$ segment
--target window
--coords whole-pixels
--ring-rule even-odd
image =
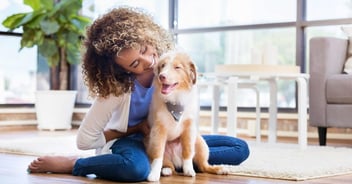
[[[25,48],[19,52],[21,35],[19,34],[15,34],[7,33],[7,29],[0,23],[0,35],[1,43],[7,43],[5,44],[0,44],[0,53],[3,57],[0,61],[0,105],[19,104],[33,104],[35,99],[35,91],[39,89],[49,89],[49,84],[48,80],[49,76],[49,68],[43,58],[37,55],[37,48]],[[97,0],[83,0],[83,8],[82,13],[90,17],[95,18],[112,8],[122,5],[137,6],[144,8],[151,12],[157,21],[167,29],[168,27],[168,1],[160,0],[145,1],[131,0],[111,0],[102,2]],[[23,4],[23,0],[4,0],[0,5],[0,19],[1,23],[7,16],[20,12],[31,11],[31,8]],[[87,89],[83,83],[79,65],[72,70],[76,76],[74,82],[74,87],[79,91],[76,99],[76,103],[81,104],[86,104],[91,102],[89,98]],[[22,29],[16,29],[15,33],[21,33]]]
[[[105,1],[93,0],[83,0],[83,8],[82,13],[94,19],[115,7],[126,5],[144,8],[152,14],[157,22],[174,34],[179,45],[189,52],[196,63],[200,72],[212,72],[215,65],[229,63],[239,64],[260,63],[265,63],[285,65],[301,65],[303,72],[307,72],[309,65],[308,55],[309,39],[315,36],[333,36],[347,38],[341,30],[341,26],[352,26],[352,0],[264,0],[191,0],[109,0]],[[37,54],[36,48],[26,49],[18,53],[20,35],[6,33],[7,29],[0,25],[0,37],[1,41],[0,52],[4,57],[0,61],[0,104],[33,103],[33,93],[36,89],[48,87],[47,81],[41,79],[47,77],[47,67]],[[278,106],[282,109],[296,109],[296,86],[294,81],[280,81],[278,87],[279,91]],[[22,12],[29,8],[25,6],[21,0],[3,0],[0,6],[0,20],[14,13]],[[76,69],[75,88],[79,91],[76,103],[91,103],[87,96],[87,90],[83,83],[79,65]],[[241,90],[241,98],[239,102],[239,107],[254,107],[253,96],[250,91]],[[261,106],[267,107],[269,90],[267,85],[261,85]],[[211,102],[209,89],[205,88],[201,92],[202,105],[208,106]],[[227,95],[222,95],[220,104],[225,105]],[[15,31],[21,34],[21,29]]]
[[[178,44],[190,53],[190,54],[196,63],[200,72],[214,72],[215,65],[222,64],[256,64],[295,65],[295,32],[294,28],[280,28],[278,29],[267,29],[231,31],[214,32],[208,33],[182,34],[178,35]],[[294,97],[295,83],[286,84],[284,83],[278,86],[282,92],[278,102],[279,106],[295,108],[295,99]],[[241,98],[238,99],[238,105],[245,107],[252,107],[255,103],[253,96],[244,90],[240,90]],[[262,107],[269,107],[269,89],[265,87],[266,85],[261,85],[262,101]],[[210,94],[207,87],[203,92],[200,101],[202,106],[209,106],[211,103],[211,92]],[[226,101],[225,96],[220,104],[224,106]]]
[[[196,9],[192,8],[189,1],[183,0],[179,0],[178,13],[178,23],[175,28],[178,40],[178,44],[189,52],[196,63],[200,72],[213,72],[216,64],[257,64],[296,65],[296,31],[295,24],[291,24],[296,21],[296,1],[293,0],[284,2],[279,0],[262,1],[258,0],[243,1],[237,0],[205,1],[191,1],[195,4]],[[280,82],[278,86],[279,91],[278,106],[286,108],[296,108],[295,87],[295,81],[290,81]],[[248,89],[239,91],[241,98],[237,99],[239,107],[253,107],[255,103],[253,96]],[[261,98],[261,107],[269,107],[269,88],[265,85],[260,84]],[[211,94],[208,88],[200,89],[201,93],[200,105],[207,106],[211,105]],[[221,95],[221,100],[220,105],[225,106],[227,101],[224,91]],[[211,16],[202,16],[205,14],[211,14]],[[217,25],[216,31],[212,28]]]
[[[307,20],[322,20],[335,19],[348,18],[352,18],[352,1],[348,0],[332,0],[334,1],[328,0],[307,0],[307,12],[306,14]]]
[[[0,36],[1,42],[7,44],[0,44],[1,55],[2,55],[0,62],[0,104],[26,104],[34,102],[34,93],[36,89],[36,79],[37,63],[36,48],[27,49],[25,48],[20,52],[18,52],[19,47],[20,43],[20,37]]]
[[[151,13],[153,17],[156,21],[158,23],[165,27],[167,30],[168,26],[168,1],[166,0],[110,0],[106,1],[94,0],[83,0],[83,14],[90,17],[94,19],[96,18],[100,15],[105,13],[111,9],[116,8],[120,6],[126,6],[139,7],[144,9]]]
[[[253,0],[246,1],[234,0],[207,1],[201,0],[197,0],[190,2],[186,0],[178,0],[176,18],[177,22],[174,25],[174,32],[177,36],[179,45],[186,48],[189,51],[199,67],[200,72],[212,72],[215,65],[226,63],[243,64],[254,63],[264,63],[286,65],[301,65],[303,72],[308,72],[307,68],[309,64],[308,57],[308,42],[311,37],[322,35],[345,37],[340,30],[341,25],[352,23],[352,3],[348,0],[328,1],[330,0],[292,0],[288,1],[272,0],[267,1]],[[278,88],[279,92],[278,97],[278,106],[287,109],[296,109],[296,86],[294,81],[279,81]],[[255,103],[250,100],[253,95],[244,90],[240,90],[241,97],[238,103],[241,107],[253,107]],[[262,107],[268,107],[268,90],[265,85],[260,85]],[[201,104],[207,106],[211,102],[209,89],[201,89]],[[220,105],[225,105],[226,99],[222,93]],[[301,45],[305,49],[298,49]],[[194,3],[192,7],[190,3]]]
[[[0,44],[0,52],[1,56],[0,65],[0,104],[30,104],[34,103],[34,92],[36,91],[37,83],[37,48],[25,48],[20,52],[19,52],[21,36],[15,34],[11,35],[5,34],[7,30],[1,23],[0,25],[0,39],[2,44]],[[15,13],[30,10],[30,8],[24,5],[22,1],[10,0],[4,0],[0,5],[0,18],[1,22],[8,16]],[[20,28],[14,31],[18,33],[23,32]]]
[[[191,0],[193,1],[185,0],[178,0],[178,28],[181,29],[201,27],[213,27],[226,26],[243,25],[254,24],[271,23],[295,21],[296,17],[296,0],[284,0],[286,1],[278,0],[228,0]]]

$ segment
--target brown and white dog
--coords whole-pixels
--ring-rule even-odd
[[[146,143],[147,152],[151,162],[151,170],[147,179],[149,181],[158,181],[161,175],[167,176],[176,173],[176,168],[182,169],[185,176],[195,176],[195,172],[193,166],[193,162],[196,164],[200,171],[215,174],[227,174],[227,172],[222,166],[212,166],[208,164],[209,149],[206,143],[202,137],[198,132],[196,123],[198,103],[198,93],[196,87],[197,73],[195,65],[187,54],[182,52],[174,51],[163,55],[160,59],[154,71],[155,75],[153,83],[154,87],[154,91],[149,111],[148,121],[151,128],[151,131]]]

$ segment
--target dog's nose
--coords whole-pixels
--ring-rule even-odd
[[[166,80],[166,76],[163,74],[159,74],[159,80],[161,81],[165,81]]]

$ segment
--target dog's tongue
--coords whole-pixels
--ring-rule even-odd
[[[168,94],[172,91],[173,85],[169,85],[163,84],[161,89],[161,93],[164,94]]]

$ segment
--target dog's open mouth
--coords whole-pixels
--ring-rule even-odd
[[[171,84],[162,84],[161,93],[164,94],[168,94],[173,91],[173,90],[178,84],[179,83],[175,83],[173,84],[169,85]]]

